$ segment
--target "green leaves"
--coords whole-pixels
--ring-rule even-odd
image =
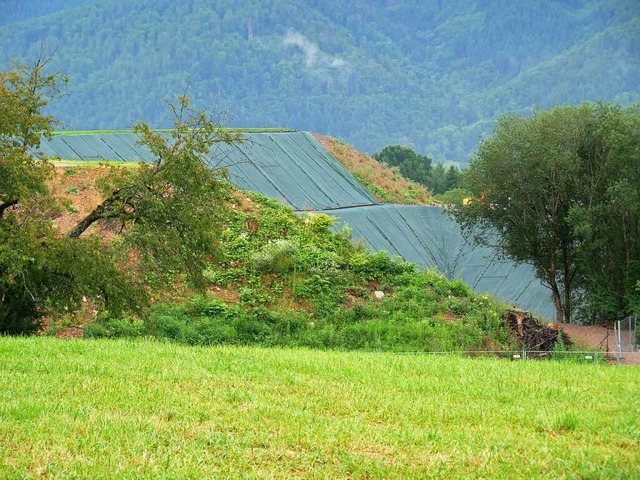
[[[465,175],[465,186],[474,196],[471,202],[455,207],[455,216],[468,234],[497,247],[512,259],[533,264],[540,279],[549,286],[556,302],[559,320],[563,312],[565,321],[572,319],[577,292],[587,295],[581,306],[590,319],[611,319],[629,312],[629,295],[640,273],[637,266],[640,259],[639,228],[640,169],[638,160],[639,142],[637,134],[640,116],[637,107],[625,109],[615,105],[584,104],[578,107],[566,106],[538,112],[532,117],[504,116],[500,118],[494,136],[483,142]]]
[[[61,92],[57,86],[66,79],[58,73],[46,74],[44,71],[49,59],[38,59],[32,67],[21,64],[16,65],[12,70],[0,73],[0,219],[7,209],[19,203],[27,203],[39,195],[46,195],[47,189],[45,182],[52,172],[52,166],[45,160],[36,158],[30,153],[39,147],[41,137],[51,135],[55,121],[51,116],[45,115],[40,110]]]
[[[431,170],[431,159],[426,156],[418,154],[410,148],[399,145],[387,145],[378,153],[376,153],[372,156],[378,161],[393,166],[399,167],[400,172],[404,177],[415,181],[424,185],[429,185]]]
[[[225,170],[211,168],[214,164],[209,155],[210,149],[217,143],[241,142],[241,134],[227,130],[203,112],[192,110],[188,97],[177,97],[177,103],[168,105],[176,117],[174,130],[169,134],[154,132],[145,122],[139,122],[134,128],[141,144],[148,148],[154,156],[152,163],[142,163],[135,169],[123,169],[112,167],[110,173],[101,183],[100,188],[106,200],[78,224],[70,236],[77,239],[92,223],[116,218],[120,223],[123,231],[120,245],[126,251],[136,251],[137,266],[155,285],[160,286],[178,273],[183,273],[194,287],[203,287],[205,283],[202,273],[206,261],[215,258],[218,253],[217,241],[225,214],[222,204],[226,189],[222,182],[226,174]]]
[[[25,222],[20,225],[13,221],[0,222],[0,333],[27,333],[37,330],[44,315],[53,315],[57,312],[73,312],[91,297],[97,309],[107,304],[113,312],[138,311],[147,303],[146,294],[129,270],[117,268],[107,250],[98,239],[83,239],[79,241],[57,237],[55,229],[35,222]]]
[[[222,203],[227,188],[222,182],[226,172],[214,168],[208,151],[218,142],[231,143],[241,141],[240,134],[222,130],[221,125],[204,113],[190,109],[189,98],[181,97],[170,107],[175,117],[175,129],[168,135],[154,132],[146,123],[140,121],[134,129],[141,141],[154,155],[154,162],[131,169],[112,168],[98,187],[105,199],[63,239],[52,225],[51,218],[59,207],[56,199],[50,196],[45,181],[52,175],[53,167],[48,161],[33,156],[42,136],[50,135],[55,123],[53,118],[42,113],[42,109],[59,94],[59,85],[67,80],[58,73],[48,74],[44,72],[48,60],[39,59],[31,68],[21,66],[0,75],[0,333],[27,333],[38,329],[43,316],[74,312],[90,299],[97,308],[107,308],[116,315],[123,311],[138,312],[148,303],[150,289],[167,288],[179,275],[195,287],[203,287],[206,283],[202,273],[207,260],[212,260],[218,252],[217,241],[225,213]],[[107,245],[100,239],[83,235],[92,224],[106,221],[119,221],[121,236]]]

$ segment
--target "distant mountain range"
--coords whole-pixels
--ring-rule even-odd
[[[31,62],[42,49],[55,53],[52,66],[70,76],[69,96],[58,100],[50,110],[71,129],[121,129],[142,118],[157,127],[169,126],[169,116],[160,101],[187,90],[198,108],[229,111],[225,123],[234,126],[286,127],[334,135],[367,152],[379,151],[385,144],[402,143],[434,158],[466,163],[482,136],[490,134],[497,114],[511,112],[528,115],[536,106],[547,108],[557,104],[604,100],[627,104],[640,102],[640,0],[628,0],[210,0],[3,0],[0,4],[0,69],[9,67],[12,57]]]

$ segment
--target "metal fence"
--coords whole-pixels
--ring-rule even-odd
[[[640,329],[638,325],[640,316],[636,315],[633,315],[614,323],[614,339],[616,354],[616,359],[618,363],[622,363],[625,353],[635,353],[640,351]]]

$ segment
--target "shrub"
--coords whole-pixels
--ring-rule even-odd
[[[223,268],[221,267],[217,268],[213,265],[209,265],[203,272],[203,276],[208,283],[218,285],[222,287],[226,287],[234,283],[240,282],[250,276],[250,273],[246,269],[241,267],[231,268]]]
[[[238,335],[232,321],[236,314],[234,309],[223,304],[215,299],[208,299],[204,297],[194,297],[191,301],[178,305],[160,305],[153,308],[145,322],[147,332],[153,336],[191,345],[201,345],[230,344],[234,343]]]
[[[205,316],[210,318],[214,318],[218,317],[223,318],[229,318],[235,313],[233,309],[229,307],[221,301],[217,299],[204,296],[194,296],[188,305],[186,310],[186,314],[192,316]]]
[[[331,251],[324,250],[311,246],[305,246],[301,248],[296,256],[295,262],[296,270],[303,272],[316,273],[325,273],[338,271],[339,263],[339,258],[337,254]]]
[[[292,270],[294,259],[299,248],[297,244],[290,240],[282,239],[267,243],[259,250],[251,255],[250,260],[255,269],[264,273],[273,273],[284,274]]]
[[[88,338],[120,338],[124,337],[131,338],[144,336],[146,332],[145,325],[142,320],[126,316],[124,317],[112,317],[109,311],[104,310],[100,312],[93,322],[86,324],[83,335]]]
[[[380,251],[373,254],[369,254],[362,252],[356,252],[350,260],[350,266],[355,273],[360,275],[368,281],[372,281],[381,280],[386,277],[391,277],[415,271],[415,265],[404,261],[399,257],[389,257],[385,251]]]

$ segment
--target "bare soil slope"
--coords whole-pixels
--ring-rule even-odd
[[[600,347],[604,349],[608,352],[614,352],[613,332],[605,327],[601,326],[586,326],[564,323],[559,323],[558,326],[579,346],[583,346],[592,349]]]

